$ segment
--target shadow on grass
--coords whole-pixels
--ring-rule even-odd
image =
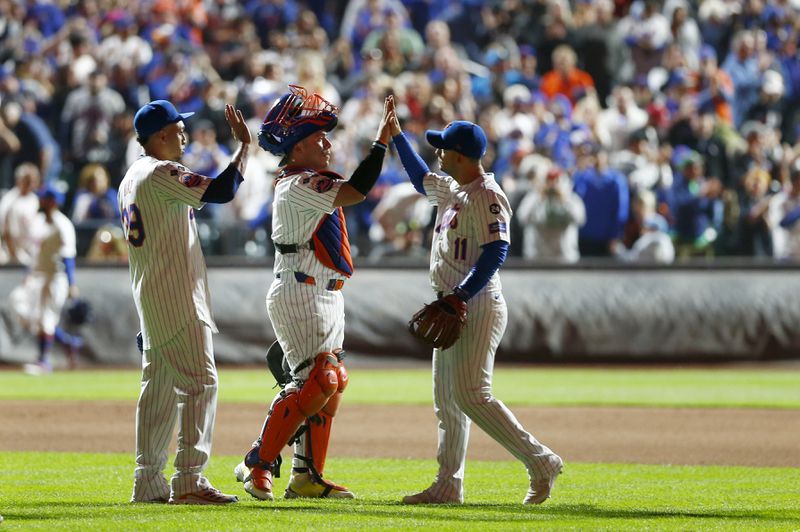
[[[565,518],[586,519],[634,519],[638,520],[683,518],[688,519],[744,520],[756,519],[762,522],[784,522],[797,519],[800,515],[788,515],[784,512],[776,512],[737,510],[726,511],[722,510],[697,511],[692,509],[680,510],[616,509],[586,504],[549,504],[538,506],[515,504],[469,503],[458,505],[404,505],[396,501],[360,501],[356,502],[350,501],[338,501],[324,505],[281,501],[257,505],[257,509],[273,512],[317,512],[327,515],[357,515],[363,517],[390,517],[396,519],[403,519],[462,522],[499,522],[561,519]]]
[[[588,504],[564,504],[550,503],[540,506],[527,506],[519,504],[470,503],[459,505],[425,505],[407,506],[395,501],[365,500],[291,501],[279,500],[274,502],[243,501],[239,504],[221,506],[161,505],[157,504],[135,505],[126,502],[108,503],[89,503],[62,501],[43,504],[39,502],[22,503],[3,510],[6,523],[60,520],[78,520],[89,517],[97,517],[108,512],[116,512],[118,521],[124,522],[138,514],[146,514],[152,517],[172,515],[189,512],[234,512],[238,515],[248,511],[290,515],[294,513],[311,514],[333,518],[367,518],[405,520],[459,523],[506,523],[539,521],[599,519],[650,520],[668,519],[757,520],[762,524],[788,522],[800,518],[797,512],[759,511],[710,509],[709,511],[685,510],[614,509]],[[127,510],[121,515],[118,510]]]

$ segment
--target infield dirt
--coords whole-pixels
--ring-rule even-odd
[[[519,420],[539,439],[568,461],[617,463],[768,466],[800,467],[797,430],[800,425],[800,410],[571,407],[548,408],[512,407]],[[93,402],[3,401],[0,428],[0,451],[117,452],[133,452],[135,404],[123,402]],[[344,403],[336,418],[329,457],[436,458],[436,421],[431,406],[398,407],[350,405]],[[222,405],[218,408],[213,453],[220,455],[243,455],[256,437],[266,412],[266,405]],[[484,460],[509,460],[511,456],[473,424],[468,458]]]

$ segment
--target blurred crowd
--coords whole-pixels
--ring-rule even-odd
[[[491,142],[484,164],[506,191],[515,211],[510,254],[536,260],[574,262],[585,256],[665,263],[689,257],[738,256],[789,259],[800,256],[800,173],[800,0],[353,0],[349,2],[286,0],[0,0],[0,262],[26,261],[26,221],[36,212],[35,190],[43,183],[54,183],[66,192],[63,208],[79,229],[79,254],[93,260],[126,261],[115,191],[129,164],[141,154],[131,126],[135,109],[152,99],[170,99],[180,111],[197,113],[186,124],[191,139],[183,163],[213,178],[228,160],[231,135],[224,119],[224,103],[235,103],[249,119],[254,134],[272,103],[293,82],[318,93],[341,108],[339,125],[333,133],[334,169],[347,178],[366,153],[380,119],[384,94],[394,93],[404,129],[433,169],[435,158],[423,132],[460,118],[481,123]],[[390,157],[369,198],[346,213],[354,253],[377,262],[384,256],[424,256],[433,213],[414,191],[396,157]],[[197,213],[207,254],[263,256],[273,253],[269,240],[271,183],[279,160],[254,145],[244,184],[232,204],[206,207]]]

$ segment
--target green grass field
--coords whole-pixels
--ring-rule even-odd
[[[800,408],[800,370],[684,369],[628,369],[616,368],[586,369],[532,368],[506,367],[495,370],[493,388],[496,395],[509,405],[550,406],[612,406]],[[139,390],[139,372],[132,370],[59,372],[42,379],[34,379],[19,372],[0,372],[0,399],[53,400],[135,400]],[[420,368],[391,370],[361,369],[351,370],[351,378],[347,393],[347,404],[430,405],[432,398],[430,369]],[[269,385],[274,382],[265,369],[255,368],[246,370],[222,367],[220,371],[220,401],[231,403],[259,403],[271,400],[275,392]],[[254,390],[263,392],[260,397]]]
[[[360,497],[354,501],[291,501],[259,502],[246,495],[230,473],[240,457],[214,455],[207,475],[224,491],[242,494],[240,504],[230,507],[175,507],[160,505],[129,505],[132,457],[125,454],[89,454],[0,452],[0,514],[5,517],[1,530],[308,530],[400,530],[414,528],[429,530],[528,530],[532,529],[585,530],[800,530],[800,470],[789,468],[703,467],[568,463],[550,501],[540,507],[523,507],[520,503],[528,484],[524,469],[516,461],[467,462],[467,505],[440,507],[403,507],[398,502],[401,496],[427,486],[436,471],[433,457],[429,460],[369,460],[332,457],[326,470],[331,477],[347,483]],[[707,407],[800,408],[800,372],[795,370],[659,369],[654,370],[606,369],[503,368],[495,373],[495,393],[511,405],[613,405]],[[139,387],[136,370],[59,373],[38,380],[13,372],[0,372],[0,402],[13,399],[106,400],[134,401]],[[348,403],[430,404],[430,371],[422,369],[383,371],[362,369],[354,371]],[[221,402],[254,402],[253,390],[262,387],[265,396],[272,396],[264,370],[221,369]],[[288,480],[284,476],[275,483],[279,494]]]

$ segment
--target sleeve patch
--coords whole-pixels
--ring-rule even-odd
[[[180,174],[179,181],[185,186],[190,188],[195,187],[202,183],[203,177],[198,174],[191,172],[184,172]]]
[[[492,203],[489,207],[489,211],[493,214],[498,214],[502,211],[500,205],[496,203]]]
[[[507,233],[507,224],[504,222],[495,222],[488,225],[489,233]]]
[[[313,189],[319,193],[323,193],[329,191],[333,186],[334,180],[329,177],[323,176],[317,176],[312,179],[310,185]]]

